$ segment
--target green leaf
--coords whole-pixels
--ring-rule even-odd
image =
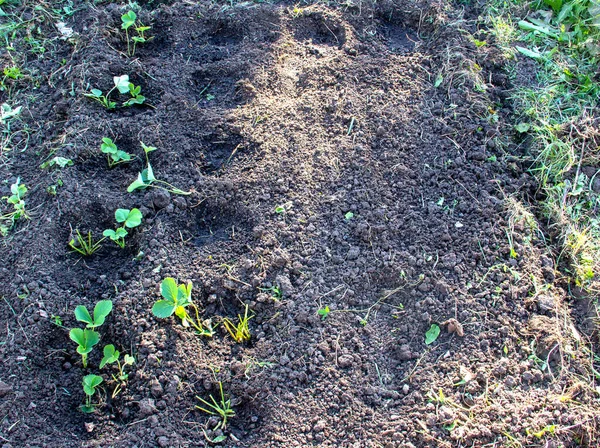
[[[104,357],[102,359],[100,363],[99,368],[103,368],[106,364],[110,364],[114,363],[119,359],[120,353],[119,351],[115,350],[115,349],[114,345],[110,344],[111,345],[106,345],[103,350]]]
[[[544,3],[549,6],[556,12],[558,13],[561,9],[563,4],[562,0],[544,0]]]
[[[72,166],[74,162],[70,159],[58,156],[57,156],[41,164],[39,168],[44,169],[57,165],[62,168],[64,168],[67,166]]]
[[[81,346],[85,346],[85,341],[84,330],[79,328],[75,328],[70,330],[69,335],[70,339],[76,343]]]
[[[95,331],[88,329],[83,329],[75,328],[70,331],[69,335],[71,339],[78,344],[77,351],[80,354],[86,354],[92,351],[94,345],[96,345],[99,341],[99,334]]]
[[[156,150],[157,148],[152,146],[148,146],[143,143],[145,142],[140,141],[140,143],[142,147],[146,154],[147,154]]]
[[[526,56],[537,60],[544,59],[544,55],[540,53],[523,47],[518,46],[514,47],[521,53]]]
[[[114,230],[110,229],[107,229],[103,231],[103,236],[110,238],[111,240],[115,240],[117,237],[116,238],[116,233]]]
[[[349,211],[345,215],[345,219],[348,220],[352,219],[354,217],[354,213]]]
[[[123,365],[132,365],[135,363],[135,359],[133,356],[126,354],[124,357]]]
[[[95,392],[95,388],[99,386],[103,381],[102,377],[97,375],[91,374],[83,377],[82,383],[84,391],[87,395],[93,395]]]
[[[77,320],[84,323],[88,324],[88,327],[93,325],[94,322],[86,307],[82,305],[80,305],[75,308],[74,313]]]
[[[429,345],[436,341],[440,334],[440,327],[436,324],[432,324],[429,330],[426,332],[425,337],[425,341],[426,345]]]
[[[141,223],[143,216],[139,209],[135,208],[133,208],[128,214],[124,224],[125,224],[125,226],[129,228],[133,228],[139,226]]]
[[[117,148],[116,144],[112,141],[112,139],[104,137],[102,140],[103,143],[101,145],[101,151],[106,154],[112,154],[117,152]]]
[[[325,306],[324,308],[320,308],[317,312],[317,313],[322,319],[324,321],[330,312],[330,310],[329,306]]]
[[[131,210],[127,209],[117,209],[115,212],[115,218],[118,223],[122,223],[126,221]]]
[[[130,193],[138,189],[143,189],[147,188],[150,183],[150,182],[145,181],[143,174],[143,173],[148,171],[144,169],[142,173],[138,173],[138,178],[132,183],[128,186],[127,191],[128,192]]]
[[[172,315],[177,307],[173,303],[166,300],[160,300],[155,302],[152,308],[152,312],[156,317],[161,318],[166,318]]]
[[[525,133],[529,131],[530,129],[530,124],[528,123],[523,122],[516,125],[515,128],[519,133]]]
[[[116,229],[116,237],[119,238],[123,238],[128,235],[128,233],[126,229],[121,227],[121,228]]]
[[[104,322],[106,317],[109,315],[112,310],[113,304],[111,300],[102,300],[97,303],[94,309],[94,323],[93,327],[101,326]]]
[[[127,75],[120,75],[122,76],[117,76],[113,77],[114,82],[115,86],[119,91],[121,94],[125,94],[129,92],[129,76]]]
[[[137,17],[134,11],[130,10],[121,17],[122,23],[122,29],[126,30],[130,27],[135,24]]]
[[[170,277],[166,277],[161,284],[161,293],[162,297],[174,305],[178,303],[178,289],[176,280]]]
[[[98,98],[102,97],[103,93],[101,90],[97,89],[92,89],[91,91],[91,95],[94,97]]]
[[[442,74],[443,73],[439,73],[436,78],[436,79],[434,83],[434,87],[437,88],[441,85],[444,79],[444,78]]]

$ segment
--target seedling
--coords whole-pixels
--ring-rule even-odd
[[[40,167],[42,169],[51,168],[57,166],[61,168],[64,168],[68,166],[72,166],[74,164],[72,160],[72,159],[65,158],[63,157],[57,156],[41,164]]]
[[[203,406],[196,406],[196,408],[208,414],[213,415],[220,416],[221,420],[215,429],[225,429],[229,418],[233,418],[235,416],[235,412],[231,406],[231,399],[225,399],[222,382],[219,382],[220,396],[220,400],[218,403],[212,395],[209,396],[211,403],[198,396],[195,397],[201,402]]]
[[[134,228],[140,225],[143,217],[142,213],[136,208],[130,209],[117,209],[115,212],[115,218],[117,223],[122,223],[123,225],[115,230],[109,229],[104,230],[103,236],[108,238],[115,242],[120,248],[125,248],[125,238],[128,234],[127,228]]]
[[[118,375],[112,375],[113,380],[118,383],[112,394],[113,398],[117,396],[121,390],[121,383],[127,380],[129,376],[129,374],[125,372],[125,367],[134,364],[135,360],[132,356],[125,354],[123,358],[123,363],[120,362],[120,352],[115,349],[114,345],[110,344],[105,346],[103,351],[104,355],[99,366],[101,369],[107,365],[117,363],[119,371]]]
[[[0,233],[4,236],[8,231],[20,219],[30,219],[25,208],[25,202],[23,198],[27,191],[26,186],[20,182],[20,178],[17,178],[16,182],[11,185],[11,196],[6,196],[2,198],[6,200],[8,204],[13,206],[14,210],[4,215],[0,215],[0,220],[9,223],[8,225],[4,224],[5,225],[0,224]]]
[[[213,331],[210,325],[205,328],[199,317],[199,311],[196,305],[192,301],[191,297],[192,287],[192,282],[178,285],[175,279],[168,277],[163,280],[161,284],[161,294],[164,300],[159,300],[155,302],[152,308],[152,313],[159,318],[167,318],[174,314],[180,318],[184,327],[192,326],[201,336],[213,336]],[[195,319],[190,315],[186,308],[192,308],[195,314]]]
[[[101,243],[105,238],[95,242],[92,235],[91,231],[88,231],[87,236],[83,236],[77,228],[75,238],[71,239],[68,245],[73,251],[78,253],[84,256],[90,256],[94,253],[101,248]]]
[[[75,316],[78,321],[85,323],[87,328],[95,328],[100,326],[104,323],[106,318],[112,310],[113,305],[111,300],[102,300],[96,304],[94,309],[93,318],[92,317],[85,306],[81,305],[77,306],[74,311]]]
[[[436,324],[432,324],[429,330],[426,332],[425,337],[425,345],[429,345],[436,341],[440,334],[440,327]]]
[[[102,91],[98,89],[93,89],[88,93],[84,93],[84,96],[95,100],[101,104],[107,109],[111,110],[116,108],[117,102],[110,100],[110,94],[116,89],[122,94],[130,94],[132,98],[124,102],[123,106],[127,107],[136,104],[143,104],[146,98],[141,93],[141,87],[129,82],[129,75],[113,76],[114,86],[104,95]]]
[[[98,404],[92,404],[92,398],[96,392],[96,388],[103,382],[103,378],[97,375],[91,374],[84,377],[82,383],[84,392],[86,396],[86,400],[84,404],[80,406],[80,410],[85,413],[90,413],[94,412]]]
[[[87,361],[88,355],[92,350],[95,345],[99,342],[99,333],[95,331],[90,329],[85,329],[75,328],[70,330],[69,336],[71,340],[78,344],[77,351],[82,357],[82,364],[84,368],[87,368]]]
[[[248,316],[248,305],[245,306],[245,313],[243,318],[238,314],[238,323],[236,326],[229,318],[224,318],[222,322],[226,329],[236,342],[240,343],[249,341],[251,337],[249,326],[249,320],[254,316]]]
[[[100,148],[102,153],[106,154],[109,168],[112,168],[118,164],[123,163],[129,162],[133,159],[130,154],[124,151],[118,149],[115,143],[110,138],[104,137]]]
[[[330,310],[329,306],[324,306],[326,307],[320,308],[317,312],[317,314],[322,318],[320,319],[325,320],[329,314],[331,310]]]
[[[121,28],[125,30],[127,45],[127,54],[132,57],[135,53],[136,45],[139,43],[145,43],[152,39],[152,37],[146,37],[144,33],[152,28],[150,26],[146,26],[139,22],[137,22],[137,16],[134,11],[130,10],[121,17],[122,23]],[[129,29],[133,27],[136,35],[129,37]]]
[[[151,146],[146,146],[143,142],[139,141],[145,153],[147,168],[138,173],[138,177],[134,182],[130,184],[127,190],[130,193],[136,190],[143,190],[149,187],[160,188],[174,194],[185,195],[191,194],[191,192],[186,192],[177,188],[165,181],[160,180],[155,178],[149,159],[148,154],[156,150],[158,148]]]

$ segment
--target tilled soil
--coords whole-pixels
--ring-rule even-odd
[[[137,47],[135,56],[127,58],[119,20],[124,11],[119,5],[81,6],[71,23],[76,35],[69,42],[55,38],[55,62],[30,61],[44,76],[19,126],[29,125],[31,140],[2,155],[2,196],[18,175],[30,190],[25,198],[32,218],[13,229],[0,249],[1,401],[3,446],[201,447],[224,433],[226,446],[379,446],[392,447],[509,446],[513,439],[529,446],[593,446],[589,428],[594,428],[593,391],[586,386],[580,353],[565,351],[557,335],[568,322],[563,290],[553,286],[553,261],[527,220],[506,205],[511,195],[535,194],[535,186],[516,159],[526,149],[503,125],[511,109],[499,55],[480,53],[450,23],[445,11],[433,4],[321,5],[222,4],[182,2],[144,5],[138,16],[151,26],[152,41]],[[251,342],[236,344],[220,324],[212,338],[201,338],[174,319],[158,320],[150,313],[163,277],[193,281],[195,302],[213,325],[251,309]],[[128,381],[114,399],[109,368],[98,369],[102,350],[95,349],[85,370],[67,331],[78,324],[72,312],[76,305],[92,306],[101,299],[113,299],[115,309],[101,328],[100,348],[109,343],[137,358]],[[75,228],[98,236],[114,224],[114,209],[139,207],[145,217],[122,250],[108,242],[93,256],[83,259],[66,248]],[[108,111],[82,94],[92,88],[110,90],[113,77],[125,74],[142,89],[148,104]],[[129,193],[125,190],[145,164],[139,141],[158,147],[149,157],[157,177],[192,194],[175,196],[158,189]],[[214,429],[218,420],[195,408],[197,397],[217,396],[220,380],[236,411],[225,431]],[[81,378],[91,372],[105,377],[101,406],[91,415],[81,413]],[[110,169],[99,149],[102,137],[111,137],[120,148],[137,156],[133,162]],[[74,166],[48,171],[37,168],[51,154],[73,159]],[[424,335],[434,323],[443,329],[438,339],[427,346]],[[475,62],[487,90],[481,91],[468,75]],[[45,190],[60,179],[55,197]],[[51,316],[60,316],[64,327],[54,324]],[[46,22],[47,33],[59,34]]]

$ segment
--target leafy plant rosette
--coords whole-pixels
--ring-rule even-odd
[[[192,288],[192,282],[178,285],[175,279],[169,277],[164,279],[161,285],[161,296],[164,298],[155,302],[152,308],[152,313],[159,318],[167,318],[175,314],[181,321],[184,327],[192,326],[200,335],[207,336],[213,336],[213,331],[209,324],[206,329],[199,318],[199,310],[193,302],[191,298]],[[195,314],[195,318],[188,313],[187,308],[193,309]]]
[[[129,234],[127,229],[138,227],[141,223],[143,216],[139,209],[135,208],[131,209],[117,209],[115,212],[115,219],[117,223],[124,224],[116,229],[107,229],[103,231],[103,236],[110,239],[121,248],[125,248],[125,237]]]

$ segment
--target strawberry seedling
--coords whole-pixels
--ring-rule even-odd
[[[86,400],[84,404],[80,406],[80,410],[85,413],[93,413],[98,404],[92,404],[92,397],[96,394],[96,389],[103,381],[102,377],[97,375],[91,374],[85,376],[82,381],[83,389],[86,396]]]
[[[30,219],[25,208],[25,202],[23,198],[27,191],[26,186],[20,182],[20,178],[17,178],[16,182],[11,185],[11,196],[7,196],[3,197],[9,205],[12,205],[14,210],[4,215],[0,215],[0,232],[4,237],[19,219]]]
[[[152,37],[146,37],[145,32],[151,29],[151,27],[143,25],[141,22],[137,21],[137,16],[134,11],[130,10],[121,17],[122,23],[121,28],[125,31],[127,46],[127,52],[128,56],[133,56],[135,53],[136,45],[138,44],[145,43],[152,39]],[[129,31],[132,27],[136,34],[130,38]]]
[[[77,306],[74,311],[75,316],[78,321],[85,323],[87,328],[95,328],[100,326],[104,323],[106,318],[112,310],[113,305],[111,300],[102,300],[97,303],[94,308],[93,317],[90,314],[86,307],[82,305]]]
[[[196,406],[196,408],[210,415],[220,416],[221,420],[215,429],[225,429],[227,424],[228,419],[235,416],[235,412],[231,406],[231,399],[225,399],[222,382],[219,382],[220,396],[219,402],[217,402],[211,394],[209,397],[212,403],[205,400],[198,396],[195,397],[201,402],[203,406]]]
[[[191,297],[192,287],[192,282],[177,285],[177,281],[170,277],[164,279],[161,285],[161,294],[164,300],[159,300],[155,302],[152,308],[152,313],[159,318],[167,318],[174,314],[180,318],[184,327],[188,327],[191,325],[201,336],[213,336],[213,330],[209,323],[205,328],[199,317],[199,311],[196,305],[192,301]],[[195,318],[190,315],[186,308],[194,309]]]
[[[104,137],[100,148],[102,153],[106,154],[109,168],[112,168],[118,164],[123,163],[129,162],[133,159],[130,154],[124,151],[118,149],[115,143],[110,138]]]
[[[101,242],[105,239],[103,238],[100,240],[95,242],[92,235],[91,231],[88,231],[87,236],[83,236],[77,228],[75,238],[72,238],[68,244],[68,245],[73,251],[78,253],[84,256],[90,256],[94,253],[101,248]]]
[[[222,321],[224,326],[229,333],[236,342],[240,343],[249,341],[251,337],[249,326],[249,320],[254,316],[248,316],[248,304],[245,307],[245,313],[243,318],[238,314],[238,325],[234,324],[230,319],[226,318]]]
[[[143,217],[141,212],[136,208],[130,209],[117,209],[115,212],[115,218],[118,223],[122,223],[123,225],[115,230],[109,229],[104,230],[103,236],[112,240],[121,248],[125,248],[125,238],[128,234],[127,228],[134,228],[140,225]]]
[[[125,372],[125,367],[134,364],[135,360],[132,356],[125,354],[123,358],[123,362],[120,361],[120,352],[115,349],[114,345],[110,344],[104,347],[103,353],[104,355],[99,366],[102,370],[104,366],[117,363],[119,371],[118,375],[112,375],[113,379],[117,384],[112,394],[113,398],[117,396],[121,390],[122,383],[128,380],[129,374]]]
[[[90,329],[85,329],[75,328],[70,330],[69,335],[71,340],[78,344],[77,351],[82,357],[82,364],[84,368],[87,368],[87,361],[88,355],[92,350],[95,345],[99,342],[99,333],[95,331]]]
[[[148,154],[151,152],[156,150],[158,148],[151,146],[147,146],[142,142],[140,142],[145,154],[147,164],[147,168],[138,173],[138,177],[134,182],[130,184],[127,190],[130,193],[136,190],[143,190],[149,187],[160,188],[174,194],[185,195],[191,194],[191,192],[186,192],[173,186],[167,182],[157,179],[149,162]]]
[[[104,95],[102,91],[98,89],[93,89],[88,93],[84,93],[85,96],[94,100],[100,103],[107,109],[111,110],[116,108],[117,102],[110,100],[110,94],[116,89],[122,94],[130,94],[132,98],[124,102],[123,106],[127,107],[136,104],[143,104],[146,98],[141,93],[141,87],[129,82],[129,75],[113,76],[114,86]]]

